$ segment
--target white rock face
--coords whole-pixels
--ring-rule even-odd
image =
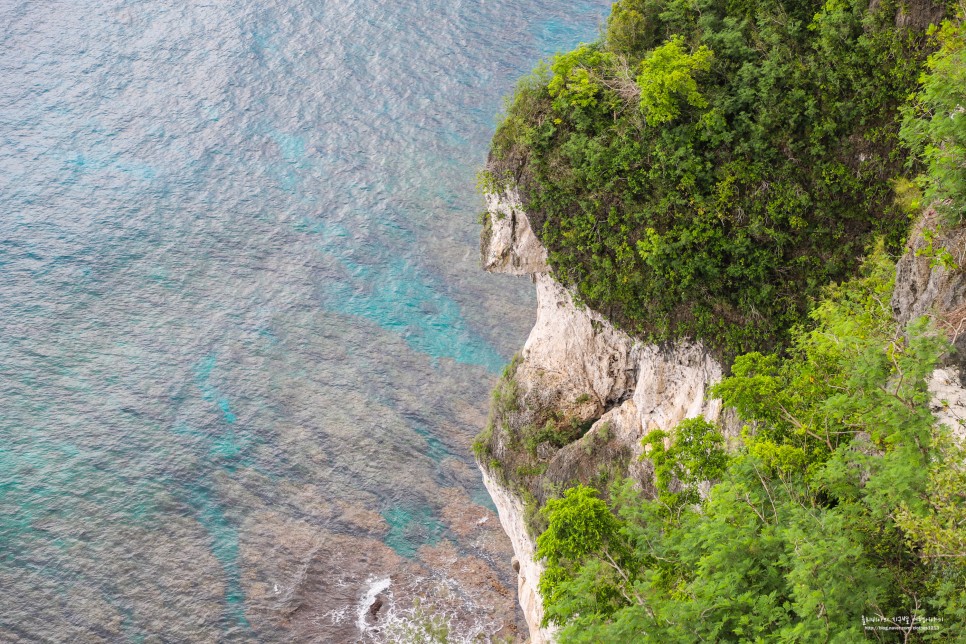
[[[554,629],[539,627],[543,617],[542,601],[538,589],[539,579],[544,567],[535,559],[535,545],[528,533],[524,519],[524,507],[519,499],[482,469],[484,483],[490,494],[497,508],[502,527],[511,540],[515,555],[513,564],[518,573],[518,599],[528,624],[531,644],[545,644],[553,641]]]
[[[503,193],[486,195],[487,210],[485,214],[486,219],[481,239],[481,255],[483,267],[485,271],[519,275],[547,272],[547,254],[546,250],[531,229],[529,222],[522,209],[520,198],[514,190]]]
[[[635,385],[640,351],[639,346],[625,333],[614,328],[598,314],[585,308],[577,308],[569,291],[558,283],[547,273],[538,273],[535,277],[538,307],[536,321],[522,352],[523,361],[517,372],[519,381],[537,386],[546,391],[559,391],[564,397],[571,392],[575,398],[582,394],[589,394],[603,407],[626,397]]]
[[[721,412],[720,400],[705,400],[706,389],[722,377],[722,366],[697,343],[682,342],[666,347],[644,344],[615,328],[598,313],[575,305],[571,293],[548,274],[538,274],[536,278],[538,309],[536,322],[522,353],[523,360],[517,371],[517,382],[526,389],[537,388],[543,392],[553,392],[559,408],[577,406],[572,402],[582,394],[590,393],[605,412],[592,428],[592,432],[606,423],[635,458],[643,452],[640,440],[646,433],[656,429],[670,430],[684,419],[703,415],[710,421],[716,420]]]
[[[482,252],[484,268],[492,272],[533,275],[537,292],[537,319],[523,350],[515,381],[525,392],[562,411],[573,412],[593,408],[600,417],[588,433],[593,436],[604,431],[632,456],[628,465],[632,475],[647,476],[636,457],[643,451],[639,440],[652,429],[672,429],[680,420],[702,414],[713,422],[721,413],[720,401],[704,399],[707,388],[722,377],[722,367],[697,343],[681,343],[668,347],[642,344],[613,326],[598,313],[576,305],[571,292],[553,279],[547,265],[547,253],[532,231],[517,194],[488,195],[489,236],[484,235]],[[553,631],[540,628],[543,612],[538,586],[542,565],[534,560],[535,544],[527,531],[522,500],[482,469],[484,482],[496,504],[503,527],[511,539],[518,564],[518,598],[530,629],[531,643],[553,642]],[[555,454],[548,469],[570,471],[588,457],[579,441],[568,445]]]
[[[655,429],[670,430],[682,420],[702,415],[711,422],[716,421],[721,413],[721,400],[706,400],[707,388],[721,379],[723,372],[721,365],[699,344],[684,342],[666,350],[653,345],[642,346],[639,371],[633,401],[643,434]]]
[[[896,282],[891,303],[897,321],[902,324],[924,315],[933,316],[939,328],[945,330],[952,336],[963,335],[964,328],[958,324],[963,317],[962,309],[966,303],[966,282],[962,270],[949,270],[933,258],[941,249],[945,250],[953,261],[960,266],[966,265],[966,228],[942,229],[937,230],[939,216],[935,211],[927,210],[911,231],[905,252],[896,265]],[[925,231],[933,231],[933,239],[927,243]],[[950,319],[951,313],[955,319]]]
[[[953,436],[961,441],[966,440],[966,392],[961,383],[958,372],[954,369],[940,368],[934,371],[928,382],[929,391],[932,395],[931,408],[936,418],[938,423],[946,425],[951,431]]]

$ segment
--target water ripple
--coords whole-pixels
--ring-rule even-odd
[[[501,97],[538,58],[593,37],[608,2],[369,0],[193,3],[0,0],[0,321],[0,641],[345,641],[361,637],[355,614],[373,579],[392,579],[392,615],[406,615],[406,593],[445,591],[456,616],[514,628],[509,552],[468,455],[470,439],[482,422],[493,374],[522,342],[533,314],[529,283],[478,273],[473,174],[483,159]]]

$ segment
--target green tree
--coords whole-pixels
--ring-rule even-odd
[[[853,277],[869,242],[882,235],[890,251],[898,251],[910,221],[891,193],[905,166],[906,150],[899,144],[900,107],[914,90],[932,44],[920,28],[896,27],[898,3],[860,0],[735,2],[720,0],[622,0],[616,3],[604,39],[555,58],[550,67],[520,88],[495,136],[489,165],[497,184],[519,187],[533,228],[546,247],[555,278],[574,289],[583,301],[632,334],[654,342],[684,337],[700,339],[726,362],[741,353],[782,349],[825,284]]]
[[[545,611],[545,622],[560,621],[578,614],[585,621],[592,621],[611,614],[626,602],[623,584],[634,567],[630,560],[630,552],[620,533],[620,523],[594,488],[580,485],[566,491],[562,498],[549,500],[543,510],[549,526],[537,539],[536,557],[543,559],[546,566],[539,585]]]
[[[644,456],[654,463],[654,477],[659,500],[667,505],[669,512],[676,512],[680,507],[700,502],[699,483],[706,481],[715,481],[724,473],[728,460],[724,448],[724,441],[717,427],[700,416],[695,418],[686,419],[677,425],[672,433],[656,430],[648,433],[641,441],[646,450]],[[666,440],[672,440],[670,448],[665,446]]]
[[[610,63],[612,55],[603,51],[598,46],[582,45],[571,52],[556,55],[553,59],[550,67],[552,75],[547,85],[548,94],[554,98],[553,108],[560,112],[568,113],[574,108],[587,108],[597,105],[601,88],[594,77],[595,70]]]
[[[692,53],[688,53],[683,37],[676,35],[662,45],[654,49],[641,63],[637,83],[641,90],[640,106],[645,115],[645,119],[648,125],[654,126],[672,121],[680,115],[682,102],[694,108],[706,108],[709,101],[699,92],[695,73],[710,71],[713,53],[707,46],[701,45]]]

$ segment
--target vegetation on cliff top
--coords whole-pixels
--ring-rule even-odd
[[[921,2],[849,0],[810,1],[804,0],[621,0],[615,4],[602,40],[557,56],[521,82],[495,135],[488,177],[491,187],[510,184],[520,188],[533,226],[547,248],[556,279],[574,287],[584,301],[627,330],[654,341],[686,336],[702,339],[723,357],[782,346],[824,284],[853,275],[873,238],[881,235],[896,250],[908,227],[908,213],[896,205],[891,185],[905,171],[907,156],[899,142],[900,110],[916,87],[925,56],[936,45],[924,28],[943,14],[943,7]],[[961,173],[935,146],[927,148],[927,162]],[[925,92],[922,105],[943,99]]]

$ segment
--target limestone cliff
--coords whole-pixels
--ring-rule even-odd
[[[475,448],[485,481],[516,554],[513,565],[518,575],[519,600],[530,629],[531,643],[553,642],[553,630],[540,627],[543,611],[538,587],[542,566],[535,558],[535,537],[542,528],[537,509],[550,497],[579,482],[603,488],[618,476],[629,476],[645,489],[651,486],[650,462],[641,460],[641,438],[653,429],[670,430],[683,419],[700,415],[720,423],[726,436],[735,436],[739,425],[719,401],[706,399],[707,388],[722,377],[723,368],[700,343],[684,342],[661,346],[642,343],[612,325],[600,315],[576,302],[571,292],[553,279],[547,264],[547,252],[534,233],[517,194],[512,190],[488,195],[481,247],[483,267],[488,271],[531,276],[537,288],[537,319],[523,350],[508,367],[494,393],[490,419]],[[922,315],[933,315],[959,348],[933,375],[934,408],[940,420],[963,431],[966,414],[966,390],[960,362],[966,354],[966,284],[962,270],[946,270],[930,259],[922,229],[931,225],[928,215],[912,233],[908,251],[898,264],[893,309],[901,323]],[[961,266],[966,252],[966,234],[959,230],[933,242],[936,248],[949,248]]]
[[[495,392],[490,421],[478,444],[477,452],[486,485],[498,508],[502,524],[511,539],[516,554],[519,596],[534,643],[552,641],[552,632],[540,626],[542,611],[538,586],[542,566],[534,560],[535,534],[540,525],[535,510],[551,495],[578,482],[603,486],[617,476],[631,476],[643,486],[650,486],[648,464],[639,460],[642,449],[640,439],[651,429],[670,429],[683,419],[702,414],[711,421],[722,415],[720,401],[705,399],[706,388],[721,378],[722,367],[700,344],[685,342],[665,346],[645,345],[616,328],[597,313],[577,304],[571,292],[553,279],[547,265],[547,252],[534,234],[516,193],[488,194],[481,248],[483,266],[487,271],[531,275],[537,287],[537,321],[521,353],[508,368]]]

